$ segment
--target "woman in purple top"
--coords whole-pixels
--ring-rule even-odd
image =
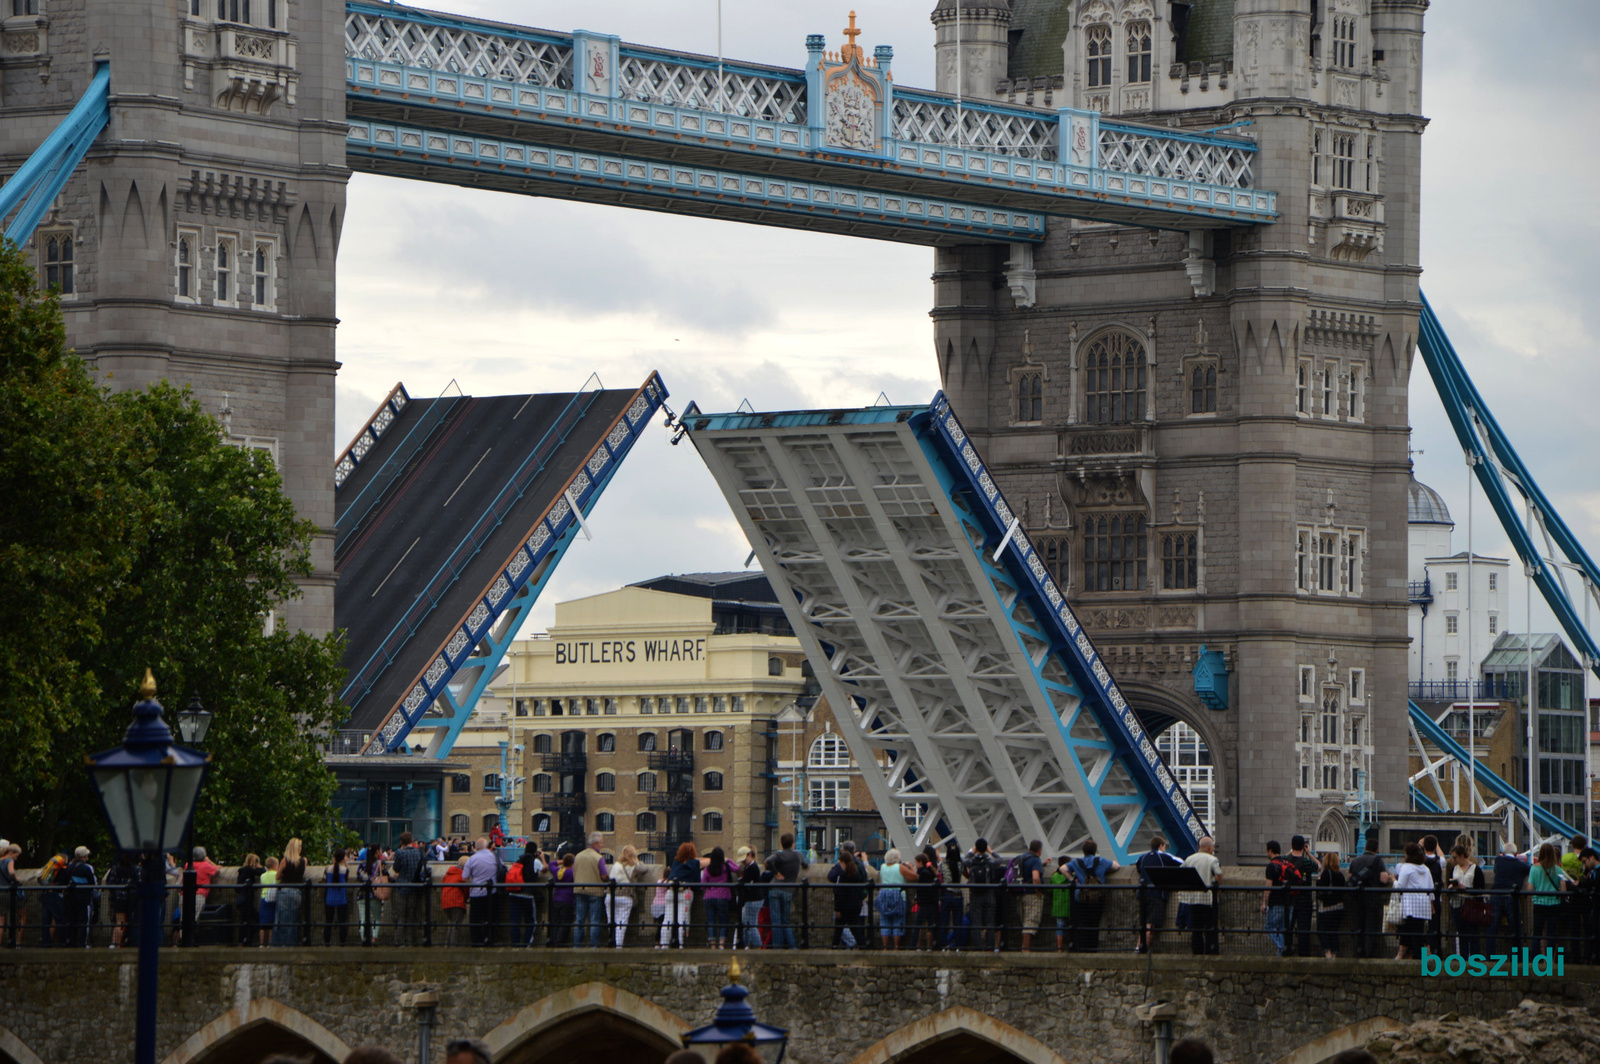
[[[731,924],[732,884],[737,877],[733,866],[725,860],[724,850],[717,846],[711,852],[708,858],[702,859],[704,865],[699,882],[705,884],[704,897],[707,925],[707,942],[713,949],[723,949],[734,932]]]
[[[568,851],[562,858],[560,867],[553,877],[553,888],[550,906],[550,947],[571,946],[575,919],[574,864],[574,855]]]

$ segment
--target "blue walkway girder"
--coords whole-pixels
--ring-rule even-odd
[[[101,61],[88,88],[69,114],[28,159],[0,188],[0,221],[17,212],[5,231],[5,237],[18,244],[25,244],[54,199],[58,195],[92,143],[109,121],[110,64]]]
[[[347,113],[352,121],[441,129],[519,145],[669,161],[756,178],[774,178],[1020,211],[1181,230],[1271,223],[1277,219],[1275,193],[1250,187],[1255,144],[1247,138],[1103,121],[1097,113],[958,102],[942,93],[896,87],[889,75],[892,49],[850,58],[824,53],[822,37],[807,39],[805,69],[771,67],[644,47],[584,31],[556,33],[359,0],[349,0],[346,19]],[[846,147],[824,121],[825,80],[841,69],[874,95],[870,144]],[[890,239],[933,239],[920,225]],[[350,165],[365,169],[371,159],[353,150]],[[675,200],[664,208],[700,213]],[[585,190],[608,203],[597,184]],[[383,172],[404,173],[394,162]]]

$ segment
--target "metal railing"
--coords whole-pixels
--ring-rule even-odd
[[[1414,701],[1465,701],[1469,699],[1488,701],[1499,701],[1511,698],[1507,683],[1502,680],[1448,680],[1444,681],[1409,681],[1409,698]]]
[[[1491,954],[1508,947],[1561,950],[1567,964],[1600,964],[1600,891],[1575,891],[1562,904],[1533,904],[1534,895],[1487,891],[1413,891],[1414,911],[1430,913],[1395,925],[1391,902],[1404,894],[1390,888],[1297,888],[1269,907],[1261,886],[1220,886],[1202,894],[1211,905],[1189,905],[1136,884],[1015,886],[985,885],[884,887],[874,883],[839,885],[817,882],[710,885],[664,881],[633,886],[556,884],[547,879],[533,884],[430,882],[416,885],[311,882],[267,888],[212,884],[207,891],[169,884],[161,934],[175,944],[219,947],[316,946],[474,946],[648,948],[705,947],[888,950],[1131,952],[1148,933],[1151,953],[1199,955],[1393,957],[1401,945],[1416,959],[1424,945],[1436,954]],[[3,946],[133,946],[140,932],[134,887],[50,887],[32,885],[13,888],[0,906]],[[1482,899],[1493,923],[1481,926],[1462,918]]]

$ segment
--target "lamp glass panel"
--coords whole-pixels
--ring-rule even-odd
[[[204,770],[204,765],[168,767],[171,778],[160,843],[160,849],[168,850],[181,845],[183,834],[195,805]]]
[[[97,788],[101,795],[115,842],[121,850],[133,851],[140,849],[139,834],[133,809],[133,792],[126,773],[118,769],[94,769],[93,774]]]

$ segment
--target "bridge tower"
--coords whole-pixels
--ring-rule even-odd
[[[238,445],[272,451],[300,515],[318,524],[313,575],[302,599],[285,605],[284,623],[320,633],[333,625],[333,520],[335,259],[345,200],[343,0],[6,0],[0,45],[0,167],[12,171],[62,121],[103,61],[111,64],[111,121],[36,232],[32,246],[42,268],[71,255],[70,290],[62,297],[69,340],[109,388],[139,388],[161,379],[188,385]]]
[[[1256,858],[1267,840],[1301,833],[1348,850],[1356,835],[1345,811],[1366,786],[1385,810],[1405,809],[1407,384],[1420,307],[1418,235],[1422,31],[1427,0],[1017,0],[1010,4],[972,2],[961,16],[965,98],[1095,110],[1112,120],[1203,130],[1236,125],[1260,144],[1253,180],[1280,193],[1277,224],[1208,233],[1143,230],[1055,217],[1039,247],[938,249],[932,315],[942,383],[1038,546],[1055,559],[1056,572],[1122,685],[1155,731],[1173,718],[1189,723],[1209,746],[1215,787],[1209,816],[1223,854]],[[1198,696],[1193,672],[1202,648],[1220,652],[1230,680],[1226,699]],[[954,91],[955,3],[936,7],[941,91]]]

